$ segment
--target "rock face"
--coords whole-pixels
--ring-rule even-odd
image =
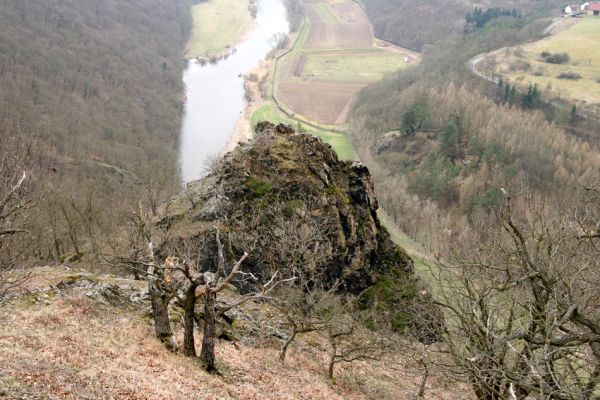
[[[405,279],[412,276],[412,261],[403,250],[393,244],[387,231],[381,224],[377,215],[377,204],[369,171],[363,164],[340,161],[331,147],[316,137],[295,133],[290,126],[259,123],[255,137],[250,143],[242,144],[212,165],[207,176],[189,184],[185,190],[164,205],[158,225],[168,238],[168,243],[190,241],[205,244],[197,256],[199,262],[215,267],[215,258],[211,251],[209,236],[213,237],[216,226],[228,239],[228,257],[233,260],[245,251],[249,251],[250,256],[242,269],[265,279],[277,269],[290,276],[290,264],[299,265],[311,271],[321,270],[326,284],[342,283],[340,288],[356,295],[384,278]],[[171,248],[164,242],[160,251],[167,257]],[[294,250],[299,243],[307,243],[303,249]]]

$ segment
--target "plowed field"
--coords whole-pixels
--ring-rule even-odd
[[[366,85],[362,84],[346,82],[286,82],[279,84],[279,100],[286,104],[290,109],[312,120],[318,121],[327,124],[334,124],[338,122],[338,118],[348,103],[357,92]]]
[[[292,51],[280,61],[276,77],[275,94],[280,104],[291,112],[322,124],[344,125],[352,100],[358,91],[365,86],[382,78],[383,74],[404,68],[416,59],[416,55],[392,46],[376,47],[372,27],[362,8],[352,0],[303,0],[302,2],[308,21]]]
[[[361,8],[355,3],[351,1],[340,3],[329,4],[327,1],[323,1],[304,5],[306,13],[310,21],[311,25],[305,47],[310,49],[329,48],[367,48],[373,46],[373,34],[371,26],[366,16]]]

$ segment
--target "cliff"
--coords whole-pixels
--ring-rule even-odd
[[[413,265],[406,253],[392,242],[389,234],[377,217],[377,204],[369,171],[363,164],[340,161],[331,147],[317,138],[308,135],[295,133],[291,127],[282,124],[275,126],[269,123],[260,123],[253,141],[242,144],[209,167],[209,173],[203,179],[189,183],[187,188],[164,206],[159,225],[169,238],[169,242],[196,240],[211,235],[217,225],[230,236],[230,257],[234,258],[244,251],[251,253],[244,270],[265,278],[276,269],[288,275],[292,273],[285,261],[293,257],[291,247],[306,241],[306,247],[298,256],[304,261],[299,263],[313,271],[322,270],[327,286],[339,281],[343,290],[357,294],[386,278],[411,282]],[[213,257],[209,253],[199,256],[204,263],[214,263]]]

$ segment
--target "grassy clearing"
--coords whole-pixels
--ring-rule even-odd
[[[383,225],[389,232],[393,242],[405,250],[413,259],[416,273],[422,279],[431,286],[435,286],[436,282],[433,281],[434,275],[439,274],[439,265],[432,261],[428,251],[420,244],[406,235],[406,234],[396,227],[384,210],[380,209],[378,211],[378,216]]]
[[[494,54],[498,63],[495,68],[495,72],[522,86],[536,84],[543,90],[547,90],[554,96],[573,101],[594,104],[600,103],[600,17],[587,16],[569,28],[552,36],[531,44],[517,48],[503,50]],[[541,61],[541,52],[558,53],[568,53],[570,60],[563,64],[552,64]],[[579,80],[557,79],[558,75],[566,72],[573,72],[582,76]]]
[[[201,56],[213,56],[221,54],[247,30],[252,21],[250,13],[248,9],[248,1],[234,0],[209,0],[209,1],[192,6],[193,24],[193,29],[186,50],[186,58],[193,58]]]
[[[365,82],[372,82],[382,79],[384,74],[406,68],[407,64],[405,63],[402,55],[397,53],[377,49],[377,50],[365,52],[360,50],[347,52],[339,54],[326,54],[314,53],[308,54],[306,64],[304,68],[304,76],[320,80],[356,81]]]
[[[268,104],[255,111],[251,119],[251,124],[253,128],[259,121],[269,121],[273,123],[284,123],[292,125],[297,129],[318,137],[333,147],[341,160],[356,160],[357,156],[350,140],[346,135],[315,129],[309,126],[305,126],[282,113],[272,104]]]

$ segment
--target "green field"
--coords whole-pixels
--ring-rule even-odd
[[[186,48],[186,58],[193,58],[201,56],[216,56],[223,53],[247,28],[252,21],[252,18],[248,9],[249,2],[240,0],[208,0],[208,1],[198,4],[192,6],[193,28],[190,38]]]
[[[378,49],[367,51],[358,50],[335,54],[327,53],[322,54],[318,53],[308,53],[306,62],[303,73],[305,77],[313,79],[329,81],[348,81],[371,82],[382,79],[384,74],[403,69],[407,67],[402,54]]]
[[[259,121],[268,121],[275,124],[282,123],[290,124],[298,130],[303,130],[307,133],[311,134],[320,138],[325,142],[331,145],[337,153],[339,158],[343,160],[356,160],[357,156],[350,140],[346,135],[342,134],[315,129],[309,126],[305,126],[282,113],[272,104],[268,104],[256,110],[251,119],[251,126],[254,127]]]
[[[494,70],[511,81],[523,86],[531,84],[537,84],[541,90],[548,90],[553,96],[590,105],[600,103],[600,17],[587,16],[569,28],[550,37],[521,47],[496,52],[495,56],[498,63]],[[563,64],[550,64],[541,60],[541,52],[558,53],[567,53],[571,60]],[[576,80],[570,79],[557,79],[558,75],[567,72],[578,73],[582,77]],[[518,69],[519,63],[525,66]]]

